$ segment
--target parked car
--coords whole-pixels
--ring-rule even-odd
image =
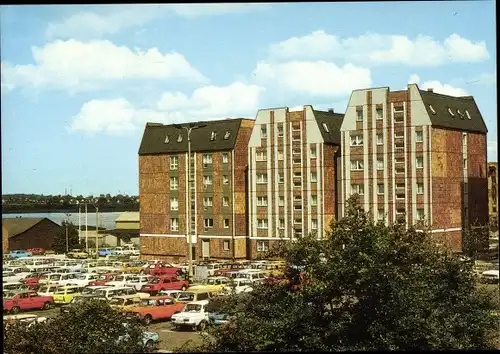
[[[133,262],[128,262],[124,263],[122,267],[122,271],[125,273],[132,274],[136,274],[141,273],[144,269],[145,265],[148,265],[147,261],[131,261]]]
[[[17,314],[15,315],[7,315],[3,316],[3,321],[6,325],[6,329],[11,324],[16,322],[28,324],[26,325],[30,326],[35,323],[39,323],[47,321],[47,317],[44,317],[33,314]]]
[[[51,308],[54,304],[54,300],[52,296],[41,296],[37,293],[32,291],[26,291],[28,292],[12,293],[8,292],[4,293],[3,298],[3,310],[15,314],[23,310],[29,310],[40,309],[47,310]]]
[[[218,295],[216,294],[218,293],[201,290],[196,290],[192,291],[188,290],[189,291],[184,291],[178,294],[176,298],[177,301],[187,303],[194,301],[208,300]]]
[[[45,274],[41,277],[39,282],[42,283],[52,283],[60,285],[67,285],[74,281],[79,274],[77,273],[51,273],[49,274]]]
[[[182,311],[179,313],[172,315],[171,319],[175,329],[178,329],[188,327],[193,329],[197,329],[201,331],[205,329],[209,321],[209,314],[206,310],[206,305],[208,304],[208,300],[204,300],[200,301],[195,301],[187,303]]]
[[[21,282],[24,278],[24,276],[22,275],[15,274],[14,272],[10,271],[3,271],[2,274],[2,281],[11,283],[14,282]]]
[[[159,295],[165,295],[170,296],[176,300],[179,295],[179,294],[183,292],[182,290],[161,290],[160,292],[159,290]]]
[[[181,312],[185,305],[186,304],[176,301],[173,297],[162,295],[164,296],[156,296],[145,299],[142,300],[139,306],[134,307],[127,312],[129,316],[137,316],[138,319],[146,325],[149,325],[152,321],[161,320],[166,320],[171,318],[173,314]]]
[[[226,276],[226,272],[227,273],[240,270],[245,269],[246,266],[244,264],[240,263],[232,263],[234,264],[229,264],[224,266],[224,268],[220,268],[214,271],[214,275],[217,276]]]
[[[217,292],[222,290],[230,281],[230,279],[225,277],[218,276],[216,277],[210,277],[204,280],[202,283],[190,286],[187,290],[204,290],[212,292]]]
[[[152,279],[152,276],[148,275],[137,275],[132,277],[128,280],[127,285],[135,287],[137,291],[140,291],[144,285],[148,284]]]
[[[132,308],[140,305],[142,298],[137,294],[133,294],[131,295],[125,295],[113,297],[109,300],[109,304],[111,307],[116,309],[120,311],[126,311]]]
[[[253,291],[252,284],[252,283],[249,279],[245,278],[233,278],[235,279],[231,279],[229,283],[224,286],[223,291],[227,293],[233,293],[238,294],[244,292],[249,292]]]
[[[229,324],[231,320],[232,320],[236,317],[232,316],[227,315],[229,314],[218,313],[209,313],[209,323],[216,326],[225,325]]]
[[[78,249],[74,249],[72,250],[65,255],[69,258],[78,259],[87,259],[89,256],[88,252],[84,251],[86,250]]]
[[[98,255],[100,257],[104,257],[110,255],[116,254],[116,253],[113,249],[109,248],[101,248],[100,250],[99,248]]]
[[[100,289],[107,288],[107,286],[103,285],[99,286],[86,286],[82,289],[81,294],[82,295],[88,296],[89,295],[95,295],[96,290]]]
[[[150,296],[149,294],[142,292],[137,292],[135,288],[133,287],[108,287],[100,289],[99,289],[95,291],[95,296],[102,297],[106,297],[104,298],[110,299],[113,297],[124,295],[134,295],[136,294],[142,298],[145,298]]]
[[[60,308],[60,312],[63,313],[68,313],[70,309],[74,306],[78,306],[79,305],[86,301],[90,301],[91,300],[108,302],[109,300],[105,298],[101,297],[97,297],[90,295],[78,295],[80,296],[75,296],[69,304],[63,305]]]
[[[182,268],[176,267],[170,264],[160,263],[156,263],[148,266],[144,268],[143,272],[144,274],[148,274],[154,276],[169,275],[173,276],[178,275],[182,275],[184,274],[184,270]]]
[[[111,273],[108,273],[99,275],[97,280],[90,281],[88,285],[93,286],[102,286],[106,284],[108,282],[114,280],[114,279],[117,274]]]
[[[189,287],[189,283],[187,280],[183,280],[177,276],[168,275],[162,276],[152,278],[148,284],[142,286],[141,291],[146,292],[152,295],[156,295],[162,290],[185,290]]]
[[[2,290],[4,292],[18,292],[27,291],[29,290],[27,286],[24,284],[20,282],[5,282],[7,283],[3,283]]]
[[[224,263],[211,263],[207,265],[206,264],[207,271],[207,275],[210,276],[214,276],[216,271],[220,269],[227,269],[227,265]]]
[[[488,270],[481,273],[481,278],[480,278],[483,283],[496,284],[500,283],[499,282],[499,270]]]
[[[142,344],[145,348],[149,349],[148,352],[155,352],[159,343],[159,334],[155,332],[147,331],[143,331],[145,332],[142,332],[141,340]],[[127,332],[127,334],[119,336],[117,340],[118,344],[121,341],[125,340],[130,337],[130,336]],[[122,325],[127,326],[126,322]]]
[[[124,286],[128,285],[127,283],[132,279],[136,277],[136,275],[134,274],[121,274],[116,276],[115,276],[113,280],[105,283],[105,285],[112,286]]]
[[[77,285],[83,287],[88,285],[93,281],[99,280],[99,275],[96,273],[84,273],[76,276],[71,282],[71,284]]]
[[[74,297],[80,295],[83,287],[71,285],[66,285],[58,288],[55,292],[53,296],[54,300],[54,303],[59,304],[68,304],[72,301]]]
[[[8,255],[9,258],[16,258],[27,257],[31,257],[32,255],[31,253],[23,250],[14,250],[8,253]]]
[[[40,279],[43,275],[44,274],[48,274],[44,272],[33,272],[24,278],[22,281],[25,285],[30,286],[37,286],[39,283]]]
[[[55,284],[41,284],[37,291],[37,293],[41,296],[53,296],[59,287],[59,285]]]
[[[24,279],[25,278],[33,272],[28,268],[25,266],[9,266],[11,267],[7,267],[3,268],[3,271],[9,271],[21,277],[21,279]]]

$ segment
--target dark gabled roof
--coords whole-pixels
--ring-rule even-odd
[[[473,132],[478,132],[486,134],[488,130],[474,98],[470,96],[457,97],[445,95],[419,89],[419,91],[433,126],[441,127]],[[454,117],[448,112],[449,107],[454,114]],[[466,111],[470,114],[471,119],[468,118]],[[431,110],[430,105],[434,109],[435,113]]]
[[[25,232],[33,227],[37,224],[46,219],[55,224],[59,225],[47,218],[35,218],[15,217],[10,218],[3,218],[2,223],[7,229],[9,238],[13,237]]]
[[[204,124],[204,127],[192,130],[191,135],[191,150],[200,152],[203,151],[220,151],[233,149],[235,144],[237,135],[243,118],[229,119],[213,121],[195,122],[181,125],[183,126]],[[145,129],[139,150],[140,155],[188,152],[188,148],[187,133],[186,129],[180,129],[175,127],[175,125],[165,125],[157,123],[147,123]],[[226,132],[230,133],[228,138],[224,139]],[[179,135],[182,135],[182,141],[178,142]],[[215,139],[211,140],[213,131],[215,134]],[[168,142],[165,141],[168,135]]]
[[[330,144],[341,145],[341,138],[340,129],[344,118],[344,114],[335,113],[315,110],[313,108],[313,112],[317,122],[319,129],[322,134],[325,143]],[[327,125],[328,129],[328,133],[324,128],[323,123]]]

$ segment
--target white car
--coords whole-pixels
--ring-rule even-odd
[[[499,283],[500,274],[499,270],[488,270],[481,273],[481,279],[483,282],[497,284]]]
[[[184,291],[180,290],[160,290],[159,293],[159,295],[165,295],[173,297],[175,299],[177,299],[178,295]]]
[[[34,323],[39,323],[47,321],[47,317],[38,316],[34,314],[17,314],[15,315],[7,315],[3,316],[3,322],[5,323],[16,322],[27,323],[29,327],[30,326]]]
[[[187,303],[181,313],[172,314],[171,321],[176,329],[188,327],[188,328],[197,329],[201,331],[204,330],[209,322],[209,314],[206,310],[206,305],[208,304],[208,300],[203,300],[199,301],[195,301]]]
[[[105,283],[105,285],[119,287],[117,286],[124,287],[122,286],[127,286],[128,284],[131,280],[136,278],[138,276],[135,274],[120,274],[122,275],[117,275],[113,280]]]
[[[79,274],[80,273],[51,273],[49,274],[45,274],[40,278],[39,283],[43,284],[44,283],[51,283],[61,285],[66,285],[70,284],[76,279]]]
[[[28,291],[28,287],[24,284],[20,282],[4,282],[3,285],[2,290],[3,292],[8,291],[14,292],[19,291]]]
[[[82,290],[80,295],[81,295],[85,296],[94,295],[97,290],[101,289],[108,288],[108,287],[104,285],[102,286],[85,286]]]
[[[21,282],[25,277],[25,276],[13,273],[14,272],[8,271],[3,271],[2,274],[2,282],[5,283]]]
[[[8,268],[4,268],[3,271],[8,271],[14,273],[19,276],[23,279],[27,277],[26,276],[30,275],[32,272],[29,268],[25,267],[6,267]]]
[[[76,278],[71,281],[71,285],[72,284],[84,287],[88,285],[91,281],[95,281],[99,279],[99,275],[96,273],[84,273],[76,276]]]
[[[224,287],[224,292],[229,293],[234,293],[238,294],[244,292],[249,292],[253,291],[252,285],[252,281],[246,278],[234,278],[229,284]]]
[[[100,289],[95,290],[94,295],[94,296],[99,297],[103,297],[109,299],[113,297],[125,295],[136,295],[136,294],[141,298],[146,298],[150,297],[150,294],[141,292],[137,292],[135,288],[133,287],[128,286],[124,287],[118,287],[107,286],[107,287]]]
[[[152,278],[152,276],[148,275],[137,275],[135,276],[130,278],[126,285],[133,286],[138,291],[140,291],[143,285],[147,284]]]
[[[40,296],[53,296],[58,289],[59,287],[59,285],[55,284],[44,284],[38,289],[37,294]]]

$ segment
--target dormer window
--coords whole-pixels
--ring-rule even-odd
[[[211,136],[210,140],[213,141],[215,140],[216,136],[216,132],[212,132],[211,135]]]
[[[457,108],[457,112],[461,119],[464,119],[464,114],[458,109]]]
[[[449,106],[448,108],[448,112],[453,118],[455,115],[451,108]]]
[[[429,105],[429,109],[431,110],[432,114],[436,114],[436,112],[432,106],[433,105]]]
[[[164,143],[166,144],[169,143],[169,137],[170,136],[166,135]]]
[[[466,114],[468,119],[470,120],[471,118],[470,113],[466,110],[465,109],[465,114]]]
[[[179,134],[177,140],[177,142],[182,142],[183,139],[182,134]]]
[[[224,137],[225,141],[226,140],[229,138],[231,133],[229,132],[231,131],[226,131]]]
[[[322,123],[322,125],[325,131],[328,132],[329,132],[329,129],[326,123]]]

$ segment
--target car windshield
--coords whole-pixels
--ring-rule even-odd
[[[141,305],[144,306],[155,306],[157,304],[157,300],[155,299],[145,299],[141,300]]]
[[[50,276],[50,279],[53,280],[60,279],[60,275],[58,274],[54,274]]]
[[[202,305],[198,304],[187,304],[185,307],[184,311],[187,312],[200,312],[202,308]]]
[[[87,280],[87,276],[85,275],[78,275],[76,278],[76,279],[81,280]]]
[[[159,283],[161,279],[159,278],[154,278],[149,282],[153,284],[157,284]]]
[[[88,295],[94,293],[94,289],[90,288],[84,288],[81,293],[83,295]]]
[[[100,275],[99,278],[99,280],[105,280],[106,279],[106,275]]]
[[[140,282],[142,279],[138,277],[132,277],[128,280],[131,282]]]
[[[177,298],[180,301],[190,301],[194,300],[194,295],[193,293],[181,292],[180,292]]]
[[[117,281],[124,281],[125,279],[125,277],[123,276],[116,276],[114,280]]]
[[[3,298],[6,299],[14,297],[15,293],[13,292],[6,291],[4,292],[3,293]]]

